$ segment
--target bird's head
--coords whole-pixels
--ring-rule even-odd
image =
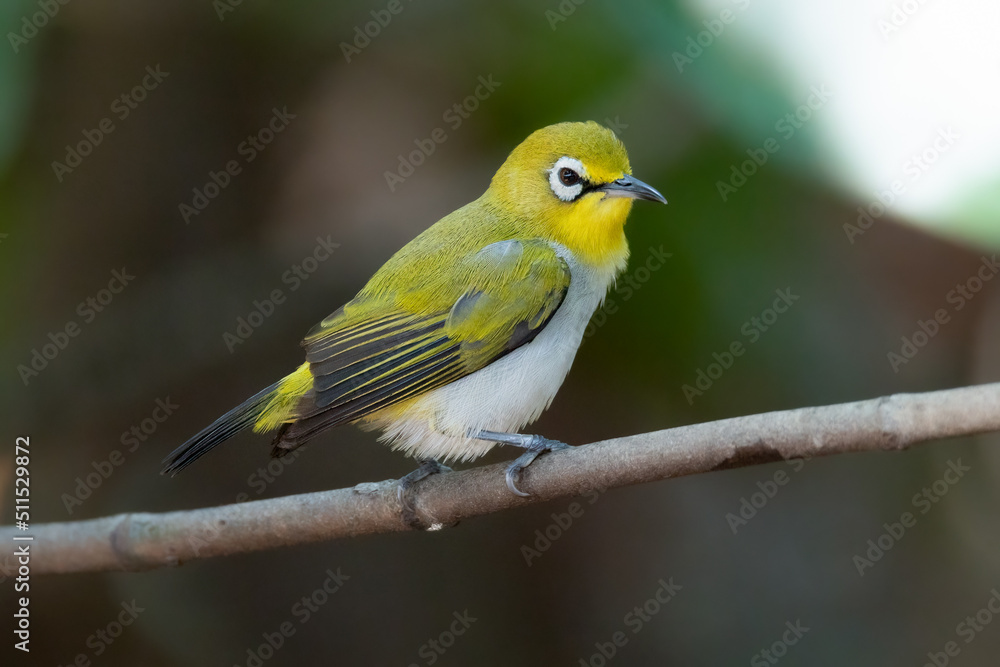
[[[626,149],[612,131],[592,121],[556,124],[537,130],[516,147],[493,177],[488,196],[497,206],[514,215],[548,238],[565,246],[581,259],[596,266],[623,266],[628,253],[623,228],[634,199],[643,199],[666,203],[666,199],[655,189],[633,177]]]

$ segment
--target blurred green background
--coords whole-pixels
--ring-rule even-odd
[[[954,295],[1000,247],[996,69],[997,9],[984,1],[922,5],[897,17],[892,2],[553,2],[105,1],[3,3],[0,66],[0,347],[4,442],[31,435],[33,521],[67,521],[130,511],[168,511],[340,487],[401,476],[414,465],[350,426],[322,435],[292,462],[268,469],[268,438],[245,433],[174,480],[158,476],[160,458],[217,416],[301,362],[300,336],[353,295],[392,252],[440,217],[481,194],[508,151],[539,126],[566,120],[596,120],[615,128],[629,149],[635,174],[667,195],[669,207],[636,206],[628,227],[631,266],[588,334],[563,390],[533,431],[575,443],[753,413],[1000,380],[1000,281],[987,282],[958,309]],[[951,640],[961,649],[955,665],[992,665],[1000,648],[1000,622],[970,633],[959,624],[985,607],[1000,580],[996,436],[943,442],[898,454],[869,454],[747,468],[622,489],[579,501],[584,511],[567,529],[552,528],[571,500],[485,517],[439,533],[387,535],[195,563],[171,571],[36,578],[32,583],[33,652],[16,663],[69,665],[80,655],[101,665],[252,665],[265,636],[290,621],[296,632],[261,664],[537,665],[770,664],[762,649],[786,665],[923,664]],[[917,523],[861,575],[855,560],[907,510]],[[238,345],[223,337],[277,288],[286,299]],[[338,569],[350,579],[304,622],[294,607]],[[747,348],[700,396],[683,393],[736,340]],[[889,359],[942,307],[950,317],[905,364]],[[913,501],[959,459],[970,471],[927,507]],[[386,181],[437,127],[447,135],[400,184]],[[95,637],[132,601],[144,611],[110,645]],[[745,499],[758,501],[779,470],[788,479],[745,525],[732,522]],[[634,614],[670,579],[682,589],[641,623]],[[0,508],[12,522],[12,459],[0,456]],[[764,330],[752,322],[774,303],[776,289],[799,298]],[[24,371],[51,336],[66,343],[37,374]],[[243,143],[269,125],[277,109],[287,120],[266,147]],[[557,538],[529,564],[524,554],[547,531]],[[328,259],[311,263],[318,237],[339,245]],[[116,271],[134,276],[119,293],[102,293]],[[782,644],[788,622],[810,628],[794,645]],[[180,207],[199,203],[195,190],[214,195],[196,215]],[[177,406],[161,424],[153,420],[159,401]],[[9,579],[0,590],[3,610],[14,607]],[[497,448],[487,461],[510,459],[515,453]],[[231,160],[240,172],[227,179],[218,175]],[[612,636],[627,638],[608,660]],[[79,334],[61,339],[68,321]]]

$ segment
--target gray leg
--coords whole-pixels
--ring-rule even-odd
[[[432,475],[447,472],[452,472],[450,468],[433,459],[419,460],[419,467],[400,479],[397,486],[397,496],[401,506],[402,519],[410,528],[419,529],[423,528],[417,517],[414,509],[406,497],[406,492],[415,484]]]
[[[558,441],[548,439],[538,435],[530,435],[510,433],[504,433],[481,430],[474,433],[470,433],[470,437],[518,447],[525,449],[525,453],[508,466],[505,476],[507,487],[514,494],[524,497],[531,495],[519,490],[516,485],[522,471],[527,467],[540,455],[546,452],[569,448],[571,446]]]

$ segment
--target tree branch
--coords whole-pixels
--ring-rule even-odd
[[[461,520],[506,509],[604,489],[779,460],[875,450],[899,450],[924,441],[1000,430],[1000,383],[918,394],[901,394],[859,402],[754,415],[624,437],[547,454],[525,471],[520,487],[533,495],[525,499],[509,493],[504,482],[504,463],[430,477],[413,488],[410,498],[420,520],[433,528],[452,525]],[[348,488],[196,510],[158,514],[132,513],[91,520],[37,525],[26,533],[9,526],[0,528],[0,543],[31,545],[31,570],[33,574],[150,569],[200,559],[362,535],[407,530],[397,501],[395,480]],[[12,543],[13,536],[34,535],[34,542]]]

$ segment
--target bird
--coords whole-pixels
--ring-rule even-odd
[[[557,123],[535,131],[509,153],[482,196],[438,220],[392,256],[351,300],[312,328],[302,341],[306,359],[296,370],[249,398],[185,442],[164,459],[163,474],[173,476],[224,441],[248,428],[257,433],[275,431],[271,456],[281,457],[334,426],[350,423],[382,432],[379,440],[419,461],[419,467],[399,481],[400,501],[404,490],[430,475],[450,470],[445,463],[474,460],[502,443],[525,451],[505,469],[505,483],[512,494],[527,496],[518,486],[522,473],[540,454],[569,447],[561,441],[519,432],[546,411],[567,376],[590,319],[627,263],[629,250],[624,228],[634,200],[668,203],[660,192],[633,176],[626,148],[614,132],[594,121]]]

